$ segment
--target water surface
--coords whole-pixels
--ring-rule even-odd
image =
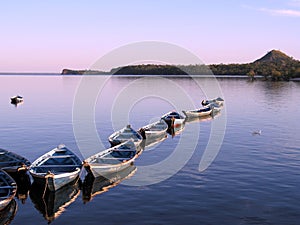
[[[126,179],[118,185],[112,185],[107,181],[98,181],[103,185],[110,185],[111,188],[94,195],[90,201],[84,201],[82,190],[76,197],[51,224],[206,224],[299,224],[300,178],[300,150],[299,127],[300,109],[297,104],[300,100],[299,82],[249,82],[245,79],[221,78],[218,81],[225,98],[226,104],[222,110],[227,120],[225,136],[221,148],[212,164],[204,172],[198,172],[199,164],[209,139],[211,127],[221,117],[217,117],[213,120],[187,123],[181,134],[166,139],[155,147],[145,150],[135,163],[136,169],[127,180],[134,179],[142,166],[152,165],[166,159],[174,150],[182,138],[191,142],[195,132],[200,126],[199,140],[191,158],[179,172],[164,181],[152,185],[132,186],[125,185]],[[82,77],[70,76],[0,76],[0,138],[1,148],[11,150],[33,161],[38,157],[61,143],[63,143],[83,158],[88,155],[99,150],[96,145],[91,144],[91,148],[84,151],[77,146],[72,124],[73,100]],[[135,77],[108,79],[95,104],[95,126],[100,140],[105,147],[110,147],[107,138],[116,128],[130,123],[136,129],[158,118],[163,114],[174,109],[174,104],[180,104],[161,97],[152,95],[135,102],[129,112],[123,112],[129,121],[112,121],[114,108],[119,97],[129,89],[131,84],[139,79]],[[18,199],[18,210],[11,224],[47,224],[45,218],[28,196],[24,204]],[[183,78],[169,80],[186,92],[195,106],[199,106],[205,95],[195,84],[194,80]],[[160,78],[154,78],[150,83],[142,83],[131,93],[141,97],[150,89],[168,89]],[[17,94],[24,95],[24,103],[16,107],[10,104],[9,98]],[[210,85],[209,78],[194,78],[206,85]],[[170,93],[179,99],[178,90],[172,89]],[[252,135],[253,130],[262,130],[262,135]],[[126,95],[124,99],[133,99],[134,95]],[[85,141],[89,143],[88,134]],[[118,120],[123,116],[113,118]]]

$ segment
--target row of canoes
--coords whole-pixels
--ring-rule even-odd
[[[16,192],[16,182],[5,172],[22,172],[28,169],[35,183],[44,185],[44,187],[51,191],[56,191],[79,178],[82,165],[91,177],[106,177],[112,174],[123,170],[133,164],[134,160],[140,155],[144,147],[165,139],[168,132],[174,132],[174,129],[179,127],[182,128],[185,122],[194,117],[203,117],[210,114],[204,113],[193,113],[201,110],[189,110],[184,112],[186,118],[177,112],[172,111],[162,116],[160,120],[142,127],[137,132],[129,125],[120,130],[113,133],[108,139],[112,147],[97,153],[89,157],[82,161],[81,159],[64,145],[60,145],[35,160],[32,164],[25,158],[11,152],[1,149],[0,152],[0,170],[0,181],[0,191],[1,195],[0,210],[3,210],[11,201],[14,197]],[[205,112],[209,109],[220,108],[224,102],[221,98],[202,101],[203,109]]]

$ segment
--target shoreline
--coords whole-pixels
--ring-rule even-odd
[[[213,77],[220,78],[250,78],[246,75],[150,75],[146,74],[136,75],[129,75],[125,74],[123,75],[117,74],[113,75],[109,74],[67,74],[65,75],[57,73],[0,73],[0,76],[55,76],[70,77],[74,77],[93,76],[97,77],[100,76],[110,76],[119,78],[126,77],[155,77],[174,78],[215,78]],[[256,76],[256,78],[263,78],[263,76]]]
[[[132,78],[153,77],[174,78],[188,78],[186,79],[193,78],[215,78],[220,79],[218,78],[233,79],[250,79],[248,75],[117,75],[97,74],[99,75],[91,74],[84,74],[80,75],[76,74],[71,74],[63,75],[59,73],[0,73],[0,77],[3,76],[9,77],[10,76],[49,76],[58,77],[56,76],[63,77],[77,77],[90,76],[88,77],[96,76],[94,77],[103,76],[111,76],[117,78]],[[263,80],[264,76],[260,75],[256,75],[254,80]],[[299,82],[300,78],[292,78],[288,81],[295,81]]]

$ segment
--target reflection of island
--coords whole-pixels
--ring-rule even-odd
[[[85,178],[83,182],[82,189],[82,194],[83,202],[85,203],[91,201],[93,197],[97,195],[107,191],[111,188],[116,186],[117,185],[122,181],[129,178],[130,177],[136,172],[137,168],[133,165],[132,165],[119,172],[110,174],[105,177],[99,177],[95,178],[92,174],[88,173]]]
[[[42,186],[36,183],[33,183],[30,192],[30,197],[35,206],[36,209],[41,212],[45,219],[50,223],[64,212],[65,208],[73,202],[74,202],[80,193],[80,179],[78,179],[58,190],[54,192],[49,191]]]
[[[17,211],[17,203],[13,198],[12,200],[5,208],[0,211],[0,224],[3,225],[7,225],[11,223],[14,218]]]

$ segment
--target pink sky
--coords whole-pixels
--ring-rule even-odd
[[[0,14],[1,36],[0,72],[50,72],[59,73],[63,68],[82,69],[87,69],[102,56],[116,48],[131,43],[149,40],[166,42],[177,45],[190,51],[199,57],[205,64],[220,63],[239,63],[250,62],[262,56],[272,49],[278,49],[295,58],[300,60],[300,46],[299,42],[300,32],[298,28],[300,20],[300,1],[296,0],[278,1],[273,1],[271,6],[268,0],[258,1],[247,1],[243,4],[236,0],[227,2],[221,1],[203,1],[191,0],[183,1],[175,0],[157,1],[139,1],[135,0],[125,1],[92,1],[84,2],[64,1],[45,1],[39,2],[31,0],[16,5],[9,1],[1,3]]]

